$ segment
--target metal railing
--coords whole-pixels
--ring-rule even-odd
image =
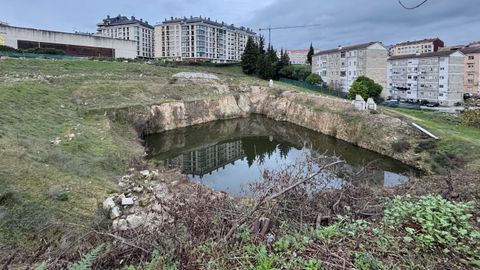
[[[314,85],[307,82],[295,80],[284,78],[280,78],[279,81],[299,87],[305,88],[314,91],[319,92],[324,94],[338,97],[346,99],[348,99],[348,93],[336,90],[331,89],[327,86],[323,84],[321,85]]]

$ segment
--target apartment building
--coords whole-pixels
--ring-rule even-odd
[[[244,51],[247,41],[249,37],[257,38],[255,33],[250,29],[243,27],[237,27],[232,24],[229,25],[223,22],[212,21],[210,18],[204,18],[200,17],[180,18],[173,18],[155,26],[155,54],[156,58],[160,58],[181,61],[208,61],[218,63],[239,62]]]
[[[381,95],[385,97],[385,91],[387,79],[387,67],[388,49],[380,42],[370,42],[366,43],[343,47],[339,47],[335,49],[321,51],[315,54],[312,58],[312,72],[319,74],[327,84],[336,89],[347,92],[354,81],[360,76],[366,76],[372,79],[379,84],[383,86],[384,90]]]
[[[154,58],[154,27],[148,24],[148,22],[142,19],[138,20],[133,16],[129,18],[125,16],[118,15],[117,17],[113,17],[107,16],[101,23],[97,24],[97,31],[96,35],[101,36],[119,39],[132,40],[136,42],[137,46],[137,57],[142,58]]]
[[[287,50],[286,52],[289,57],[291,65],[292,64],[299,65],[303,65],[308,64],[307,60],[307,56],[309,51],[309,49],[298,49],[296,50]],[[277,52],[278,57],[282,57],[280,55],[280,51],[277,51]],[[316,52],[319,50],[313,50]]]
[[[431,39],[426,39],[413,41],[409,41],[396,44],[392,47],[390,52],[391,56],[408,55],[420,53],[426,53],[435,52],[439,50],[439,48],[444,47],[444,42],[438,38],[433,38]]]
[[[421,54],[403,55],[393,56],[388,59],[388,87],[389,95],[396,98],[404,99],[416,102],[419,101],[437,102],[443,106],[452,106],[457,103],[463,101],[464,63],[464,54],[459,51],[440,51]]]
[[[480,95],[480,86],[479,82],[480,78],[480,43],[476,44],[471,44],[460,50],[465,55],[464,60],[464,93]]]

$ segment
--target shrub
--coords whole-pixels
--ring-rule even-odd
[[[290,65],[282,68],[279,72],[279,76],[282,77],[295,80],[304,81],[308,78],[307,77],[311,74],[310,68],[309,66],[301,65]]]
[[[361,96],[365,99],[370,98],[378,99],[383,89],[383,87],[379,84],[378,84],[373,80],[365,76],[360,76],[355,80],[350,88],[349,92],[349,96],[351,99],[355,98],[356,94]]]
[[[424,150],[430,150],[436,148],[436,142],[432,140],[425,140],[427,141],[423,141],[419,143],[418,147],[419,147]]]
[[[384,269],[382,262],[381,262],[372,255],[369,253],[361,253],[357,254],[354,261],[354,265],[356,269],[361,270],[379,270]]]
[[[403,153],[409,150],[411,147],[410,143],[404,139],[402,139],[398,141],[391,144],[391,146],[394,152],[399,153]]]
[[[7,52],[20,52],[20,51],[12,47],[1,45],[0,46],[0,51]]]
[[[408,243],[418,244],[421,248],[432,249],[441,247],[446,254],[452,250],[464,253],[471,254],[475,252],[480,252],[480,231],[470,223],[471,213],[474,204],[459,202],[457,203],[448,201],[438,196],[429,195],[421,197],[418,201],[412,201],[409,197],[405,198],[397,197],[393,200],[385,211],[384,222],[391,228],[400,229],[404,236],[403,240]]]
[[[305,80],[307,83],[314,84],[318,84],[324,81],[322,80],[321,76],[315,73],[311,73]]]
[[[480,110],[476,110],[468,109],[462,113],[462,119],[465,124],[476,128],[480,128]]]
[[[63,55],[66,53],[62,50],[61,50],[53,48],[31,48],[33,49],[29,49],[25,50],[26,53],[41,54],[62,55]]]

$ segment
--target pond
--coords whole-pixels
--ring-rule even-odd
[[[415,172],[413,168],[393,159],[334,138],[287,122],[278,122],[262,116],[253,116],[248,118],[217,121],[147,136],[145,140],[146,151],[150,159],[169,167],[177,167],[193,181],[204,184],[218,191],[223,191],[235,195],[247,195],[248,184],[260,181],[264,170],[273,170],[282,168],[296,162],[304,161],[306,156],[313,155],[322,156],[335,155],[341,157],[346,163],[350,170],[361,170],[366,164],[373,165],[371,185],[382,186],[393,186],[408,180],[408,176]]]

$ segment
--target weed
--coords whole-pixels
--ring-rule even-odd
[[[384,269],[384,267],[382,263],[371,254],[369,253],[360,253],[356,255],[354,262],[355,268],[358,270],[380,270]]]
[[[399,153],[403,153],[407,151],[411,148],[411,144],[406,140],[405,139],[401,139],[397,141],[392,143],[391,146],[394,152]]]
[[[414,243],[423,248],[429,249],[440,248],[447,253],[451,250],[469,254],[480,251],[480,231],[471,224],[470,220],[472,216],[473,203],[456,203],[448,201],[438,196],[422,196],[418,201],[413,201],[409,198],[396,197],[385,211],[384,222],[392,228],[401,228],[404,232],[403,240],[408,243]]]

